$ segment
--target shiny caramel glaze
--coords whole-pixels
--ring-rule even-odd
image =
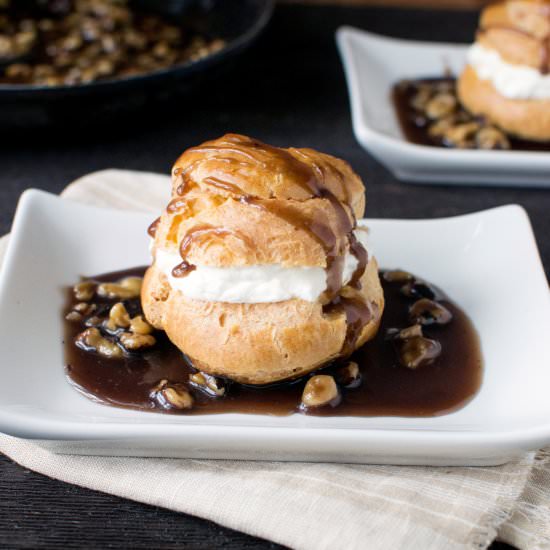
[[[236,231],[219,227],[214,227],[206,224],[202,224],[194,227],[184,235],[180,245],[180,254],[183,260],[182,262],[173,268],[172,273],[174,277],[184,277],[197,267],[187,261],[187,253],[192,246],[200,246],[204,243],[207,243],[213,239],[222,239],[229,235],[233,236],[250,246],[246,236]]]

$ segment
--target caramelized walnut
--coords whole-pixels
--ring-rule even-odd
[[[441,352],[441,344],[437,341],[424,337],[421,325],[417,324],[401,329],[393,328],[388,330],[385,338],[393,341],[398,357],[399,363],[403,366],[408,368],[415,369],[423,365],[429,364],[439,356]]]
[[[106,321],[105,326],[109,331],[115,331],[122,328],[126,328],[130,326],[130,318],[128,313],[123,303],[119,302],[112,306],[109,312],[109,319]]]
[[[414,303],[409,310],[409,317],[411,322],[423,325],[429,325],[433,324],[440,325],[448,324],[453,318],[452,314],[449,310],[439,303],[429,299],[423,298]]]
[[[136,334],[145,335],[151,334],[154,330],[152,326],[144,319],[142,315],[137,315],[131,319],[130,324],[130,331]]]
[[[409,273],[405,271],[401,270],[392,270],[383,272],[383,277],[385,281],[392,283],[405,283],[413,280],[413,276]]]
[[[200,59],[221,49],[225,43],[222,39],[207,39],[201,35],[195,35],[191,25],[188,29],[181,29],[172,22],[147,12],[143,12],[136,6],[125,0],[35,0],[31,2],[0,0],[0,81],[11,84],[37,84],[49,86],[80,84],[117,77],[126,77],[167,68],[176,64]]]
[[[76,299],[82,302],[88,301],[92,299],[95,293],[96,289],[96,283],[89,281],[85,281],[75,285],[73,288],[74,295]]]
[[[346,388],[355,388],[360,385],[362,380],[361,375],[358,364],[353,361],[349,361],[347,364],[337,370],[336,377],[339,384]]]
[[[161,380],[152,390],[150,394],[151,399],[165,409],[176,409],[180,410],[191,409],[194,401],[192,396],[185,386],[180,383],[169,383],[168,380]]]
[[[90,317],[85,321],[85,325],[89,327],[97,327],[102,325],[104,321],[101,317],[94,315],[95,316]]]
[[[441,344],[435,340],[420,336],[410,338],[399,340],[399,344],[397,345],[399,362],[403,366],[411,369],[415,369],[421,366],[429,364],[435,360],[441,354]]]
[[[419,87],[416,93],[413,97],[411,101],[411,106],[415,109],[419,111],[425,111],[427,105],[433,95],[432,90],[430,86],[425,85]]]
[[[308,380],[304,388],[302,396],[302,407],[306,409],[311,408],[315,408],[328,405],[335,406],[340,402],[341,396],[337,385],[333,377],[329,375],[315,375]]]
[[[477,121],[470,121],[453,126],[443,133],[443,141],[450,146],[463,149],[473,147],[475,143],[475,136],[481,126]]]
[[[93,327],[85,330],[77,336],[75,342],[78,347],[87,351],[94,351],[105,357],[117,359],[122,358],[124,354],[121,348],[115,343],[102,335],[99,329]]]
[[[405,296],[409,298],[419,299],[422,298],[434,299],[436,295],[435,291],[431,287],[425,283],[420,281],[411,281],[403,286],[401,289],[401,293]]]
[[[156,340],[154,336],[150,335],[132,333],[128,332],[123,332],[120,336],[120,341],[123,346],[128,350],[134,351],[141,350],[152,347],[156,344]]]
[[[73,322],[81,321],[84,317],[79,313],[78,312],[73,310],[74,311],[69,312],[65,317],[66,320]]]
[[[492,150],[497,149],[506,150],[511,148],[510,142],[506,135],[501,131],[491,126],[487,126],[479,130],[476,135],[476,144],[479,149],[485,149]]]
[[[96,304],[91,303],[81,302],[74,305],[73,310],[83,315],[89,315],[94,312],[97,308]]]
[[[425,109],[426,115],[431,119],[439,119],[447,116],[457,109],[457,99],[453,94],[445,92],[446,93],[439,93],[427,102]]]
[[[422,326],[417,324],[403,329],[391,328],[387,330],[386,337],[388,339],[406,339],[416,337],[423,336]]]
[[[123,279],[122,279],[117,283],[101,283],[97,288],[97,292],[99,296],[111,299],[118,299],[120,300],[136,298],[140,296],[142,282],[142,278],[138,277],[128,277]]]
[[[223,380],[200,371],[189,375],[190,383],[194,386],[208,394],[218,397],[224,396],[226,392],[226,382]]]

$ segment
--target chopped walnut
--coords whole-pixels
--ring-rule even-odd
[[[479,149],[494,150],[511,148],[510,140],[505,132],[493,126],[486,120],[468,111],[460,104],[454,79],[428,80],[413,81],[404,80],[397,84],[398,89],[407,94],[410,110],[408,114],[411,120],[416,127],[425,129],[426,137],[437,145],[461,149]]]
[[[97,327],[102,325],[104,320],[100,317],[94,315],[85,321],[85,325],[89,327]]]
[[[70,311],[65,317],[66,320],[73,322],[81,321],[83,318],[82,314],[81,314],[76,311]]]
[[[96,289],[96,283],[89,281],[85,281],[74,285],[73,290],[76,299],[80,301],[88,301],[92,299],[95,293]]]
[[[455,126],[456,121],[454,116],[449,116],[447,117],[441,118],[429,126],[428,130],[428,134],[432,137],[443,138],[447,132]]]
[[[123,303],[119,302],[112,306],[109,312],[109,319],[106,321],[105,326],[108,330],[113,331],[122,328],[126,328],[130,326],[130,318],[128,313]]]
[[[146,335],[151,334],[154,330],[152,326],[146,321],[144,319],[142,315],[138,315],[131,319],[130,324],[130,331],[137,334]]]
[[[423,297],[412,305],[409,310],[409,316],[411,321],[423,325],[442,325],[447,324],[452,321],[453,316],[451,312],[441,304],[432,300]]]
[[[421,86],[418,90],[414,96],[411,101],[411,105],[416,109],[420,111],[424,111],[433,94],[431,88],[428,86]]]
[[[402,329],[399,333],[399,338],[404,339],[423,336],[423,333],[421,325],[417,324],[416,324],[409,327]]]
[[[442,349],[441,345],[438,341],[419,336],[402,340],[398,348],[399,362],[404,366],[411,369],[415,369],[421,366],[432,363],[440,354]]]
[[[388,282],[406,283],[407,282],[412,281],[414,277],[408,272],[401,270],[390,270],[383,273],[383,278]]]
[[[120,336],[120,341],[123,346],[127,349],[132,351],[139,350],[151,347],[156,344],[156,340],[154,336],[150,335],[138,334],[127,332],[123,332]]]
[[[211,395],[219,397],[225,396],[226,388],[224,381],[211,375],[201,372],[197,372],[189,375],[190,383],[194,386]]]
[[[354,388],[358,387],[361,383],[361,375],[358,364],[353,361],[349,361],[347,364],[339,368],[336,375],[339,383],[343,386],[347,388]]]
[[[498,149],[510,149],[510,142],[506,135],[501,131],[491,126],[483,127],[477,132],[476,141],[478,148],[491,150]]]
[[[340,402],[340,392],[333,377],[328,375],[315,375],[308,380],[304,388],[302,396],[302,407],[306,408],[314,408],[328,405],[335,406]]]
[[[81,321],[83,320],[85,316],[89,315],[96,310],[96,305],[91,303],[81,302],[74,305],[72,310],[65,317],[65,319],[72,322]]]
[[[192,408],[194,400],[191,394],[183,384],[179,383],[170,383],[166,380],[161,380],[152,390],[150,395],[152,399],[165,409],[176,409],[183,410]]]
[[[142,278],[138,277],[128,277],[121,280],[117,283],[101,283],[97,288],[97,292],[99,296],[111,299],[130,299],[139,297],[141,290],[142,282]]]
[[[444,141],[448,144],[458,148],[471,148],[474,144],[475,133],[480,129],[480,124],[475,121],[462,123],[449,128],[444,134]]]
[[[110,358],[122,358],[124,354],[121,348],[117,344],[106,338],[102,335],[98,328],[93,327],[87,329],[78,335],[75,342],[77,346],[87,350],[92,350],[105,357]]]
[[[439,119],[447,116],[454,112],[457,107],[457,99],[452,93],[439,93],[429,100],[425,107],[425,114],[431,119]]]
[[[89,315],[94,312],[97,308],[96,304],[91,303],[81,302],[76,304],[73,308],[73,310],[83,315]]]

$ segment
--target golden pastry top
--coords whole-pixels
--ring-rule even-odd
[[[242,135],[229,134],[185,151],[176,162],[172,172],[172,198],[156,227],[152,228],[156,248],[179,251],[183,262],[172,274],[182,277],[197,264],[221,267],[278,264],[285,266],[318,266],[326,269],[329,292],[333,297],[340,289],[344,257],[347,253],[354,255],[360,263],[354,280],[358,281],[366,265],[366,252],[353,236],[357,216],[362,216],[365,202],[363,183],[345,161],[310,149],[278,148]]]
[[[178,188],[186,194],[195,187],[218,194],[240,198],[246,197],[260,199],[287,199],[302,200],[321,197],[328,191],[340,201],[352,206],[356,215],[361,217],[364,206],[364,189],[360,179],[345,161],[310,149],[282,148],[271,146],[246,136],[234,134],[227,134],[220,138],[189,149],[182,154],[176,162],[173,169],[173,194],[176,195]]]
[[[550,67],[550,0],[509,0],[489,5],[481,12],[477,41],[487,47],[498,51],[503,58],[510,63],[530,66],[538,69],[545,73],[549,71]]]

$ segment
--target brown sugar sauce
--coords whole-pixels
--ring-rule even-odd
[[[324,374],[334,374],[338,381],[338,369],[351,360],[357,363],[362,381],[357,387],[340,387],[342,397],[338,405],[306,410],[308,414],[335,416],[431,416],[444,414],[460,408],[470,401],[480,387],[482,376],[482,358],[477,332],[465,313],[438,289],[419,282],[413,291],[420,290],[414,297],[404,295],[402,283],[386,281],[382,276],[386,304],[378,336],[353,353],[350,358],[331,364],[320,371]],[[311,375],[277,385],[254,387],[223,381],[226,393],[221,397],[214,397],[189,384],[189,376],[196,371],[180,351],[159,331],[155,332],[156,344],[147,351],[124,353],[124,358],[113,359],[77,347],[75,340],[86,327],[86,318],[76,321],[65,320],[64,354],[67,377],[75,388],[91,399],[107,405],[140,410],[177,414],[247,413],[251,414],[286,415],[303,411],[300,406],[304,385]],[[452,321],[443,325],[428,325],[423,327],[424,336],[439,343],[442,353],[431,362],[414,369],[400,365],[395,339],[388,337],[388,331],[411,326],[409,308],[426,293],[452,314]],[[151,397],[152,391],[162,380],[185,387],[193,397],[193,408],[186,410],[164,408]],[[93,281],[112,282],[130,276],[143,276],[145,267],[91,277]],[[108,310],[117,301],[95,296],[91,301],[97,306],[94,315],[108,315]],[[139,298],[123,301],[131,317],[142,312]],[[72,311],[77,302],[71,289],[67,289],[67,299],[64,315]]]
[[[436,77],[402,81],[397,82],[392,89],[392,99],[400,127],[406,140],[414,144],[450,148],[457,148],[456,144],[446,141],[445,136],[430,134],[430,119],[413,106],[413,101],[418,89],[424,85],[436,86],[438,84],[449,84],[450,93],[456,98],[458,107],[455,113],[457,119],[457,124],[466,124],[470,122],[477,122],[482,127],[487,124],[482,118],[473,116],[460,106],[456,94],[456,79],[449,77]],[[509,150],[516,151],[531,151],[550,152],[550,143],[546,143],[524,140],[505,134],[506,138],[509,143]],[[481,149],[473,141],[464,148],[473,149]],[[494,147],[493,150],[504,149],[500,147]]]

